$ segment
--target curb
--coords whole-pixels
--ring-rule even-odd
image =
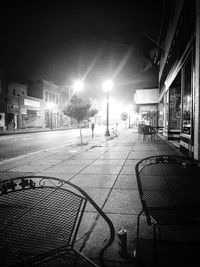
[[[76,128],[58,128],[54,129],[41,129],[25,130],[18,130],[14,131],[14,130],[11,132],[8,131],[10,130],[6,131],[2,131],[2,133],[0,130],[0,136],[9,135],[21,134],[32,133],[44,132],[57,131],[67,130],[78,129]]]

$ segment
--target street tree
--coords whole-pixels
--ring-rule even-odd
[[[84,120],[89,120],[89,118],[93,116],[98,112],[94,113],[96,112],[92,109],[90,109],[90,104],[86,103],[84,103],[81,99],[74,95],[71,99],[69,104],[64,108],[63,113],[67,116],[76,120],[77,124],[78,129],[79,127],[80,133],[80,137],[81,145],[83,145],[83,138],[81,128],[81,124],[82,124]]]
[[[90,118],[95,116],[98,112],[98,110],[93,108],[92,107],[89,111],[89,116]]]

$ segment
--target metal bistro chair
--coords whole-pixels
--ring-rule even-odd
[[[157,266],[157,241],[161,242],[164,244],[193,244],[200,243],[199,229],[200,223],[200,162],[185,157],[172,155],[161,155],[159,156],[153,156],[142,159],[135,166],[136,175],[142,209],[138,216],[137,223],[137,232],[136,259],[140,246],[139,247],[140,227],[140,217],[142,213],[144,213],[147,221],[147,225],[153,226],[154,239],[154,266]]]
[[[156,132],[155,128],[149,125],[146,125],[142,127],[141,132],[142,130],[143,140],[147,141],[145,140],[147,140],[147,136],[150,136],[151,140],[151,141],[155,141],[156,136]]]
[[[101,267],[105,265],[103,256],[105,251],[112,243],[114,239],[114,228],[112,223],[106,215],[88,195],[85,191],[70,182],[52,177],[38,176],[26,176],[11,179],[0,182],[0,230],[1,234],[0,243],[0,266],[88,266],[99,266],[80,252],[74,248],[76,238],[83,216],[87,203],[90,203],[107,224],[110,233],[105,244],[99,253],[99,263]]]

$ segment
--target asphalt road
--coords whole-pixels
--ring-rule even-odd
[[[42,151],[42,150],[54,148],[62,145],[66,145],[80,142],[80,135],[78,129],[74,129],[70,130],[55,131],[45,132],[28,133],[22,134],[17,134],[2,136],[0,136],[0,161],[11,158],[26,154],[33,152]],[[83,136],[88,138],[91,134],[91,129],[82,129]]]

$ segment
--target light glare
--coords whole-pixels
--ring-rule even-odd
[[[83,82],[80,80],[78,80],[74,82],[73,87],[76,92],[83,90]]]
[[[107,91],[111,91],[113,87],[113,81],[112,80],[108,80],[104,82],[103,85],[103,90],[109,92]]]

